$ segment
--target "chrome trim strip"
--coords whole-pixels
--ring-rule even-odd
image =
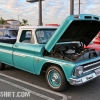
[[[96,69],[100,68],[100,66],[99,66],[97,67],[96,67],[86,71],[83,71],[83,73],[85,73]]]
[[[66,63],[62,62],[56,61],[49,59],[48,59],[44,57],[45,58],[41,57],[34,56],[32,57],[37,58],[45,60],[49,60],[49,62],[51,62],[59,64],[63,64],[71,66],[74,64],[68,64],[66,60]]]
[[[17,56],[26,57],[26,56],[34,58],[33,57],[33,56],[28,55],[15,52],[13,54]]]
[[[26,56],[34,58],[32,57],[34,56],[27,55]]]
[[[92,64],[90,64],[83,67],[86,68],[92,65],[94,65],[100,63],[100,61],[97,62]]]
[[[12,54],[12,51],[1,49],[0,48],[0,52],[2,52]]]
[[[16,52],[12,53],[17,56],[26,57],[26,55],[18,53],[14,53]]]
[[[34,58],[36,59],[37,58],[38,59],[49,60],[49,62],[51,62],[61,64],[66,64],[67,65],[67,62],[66,63],[57,61],[51,60],[44,57],[45,58],[41,57],[33,56],[22,54],[22,55]],[[14,52],[13,54],[19,56],[21,53]],[[69,66],[73,66],[70,64],[68,64]]]

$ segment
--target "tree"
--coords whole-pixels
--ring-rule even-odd
[[[22,19],[22,23],[24,24],[21,25],[27,25],[28,21],[29,20]]]
[[[3,28],[4,26],[5,20],[1,17],[0,19],[0,23]]]
[[[5,21],[1,16],[0,20],[0,24],[2,24],[2,26],[5,22]]]

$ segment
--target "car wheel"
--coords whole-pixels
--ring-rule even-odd
[[[54,66],[51,66],[47,69],[46,74],[46,80],[50,88],[56,91],[62,91],[66,89],[68,85],[68,82],[67,82],[64,74],[62,70],[57,66],[53,65]]]
[[[5,64],[4,63],[0,63],[0,70],[4,70],[5,68]]]

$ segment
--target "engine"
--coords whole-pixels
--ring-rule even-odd
[[[73,61],[72,62],[83,60],[88,59],[95,57],[97,57],[99,54],[100,53],[94,50],[96,49],[87,49],[82,46],[80,46],[76,43],[70,43],[72,44],[67,44],[57,45],[54,47],[50,53],[45,53],[45,55],[47,55],[51,57],[62,59],[69,61]]]

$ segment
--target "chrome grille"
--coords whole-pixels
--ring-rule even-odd
[[[88,72],[92,70],[96,69],[100,67],[100,60],[98,61],[97,61],[83,65],[84,67],[84,73]]]

